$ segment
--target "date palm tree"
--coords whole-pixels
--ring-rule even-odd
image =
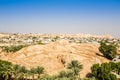
[[[20,70],[21,66],[17,64],[15,64],[14,66],[13,64],[14,76],[15,80],[17,80],[20,73]]]
[[[25,77],[26,72],[27,74],[27,70],[25,66],[21,66],[23,67],[20,67],[19,73],[20,71],[20,79],[24,79]]]
[[[40,77],[40,75],[44,73],[44,68],[39,66],[36,68],[36,72],[38,75],[38,80]]]
[[[82,65],[76,60],[72,60],[71,63],[69,63],[67,68],[72,70],[73,72],[74,70],[74,74],[77,75],[78,75],[81,69],[82,69]]]
[[[37,72],[36,73],[36,68],[31,68],[30,71],[30,75],[31,75],[33,80],[34,80],[34,77]]]
[[[13,72],[12,63],[7,61],[0,60],[0,79],[3,80],[8,80],[12,78],[13,74]]]

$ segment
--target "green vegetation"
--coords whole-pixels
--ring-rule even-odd
[[[41,40],[36,42],[38,43],[36,44],[43,45],[44,45],[44,42],[43,44]]]
[[[82,68],[82,65],[76,60],[70,61],[72,62],[68,64],[67,69],[66,71],[60,71],[58,75],[53,75],[51,76],[46,74],[44,68],[39,66],[35,68],[28,69],[24,66],[21,66],[16,64],[12,64],[11,62],[0,60],[0,80],[118,80],[116,75],[120,75],[120,62],[118,63],[108,62],[110,63],[94,64],[91,68],[91,72],[92,76],[91,78],[87,78],[81,79],[79,75],[80,72]]]
[[[26,68],[25,66],[21,66],[16,64],[12,64],[11,62],[0,60],[0,80],[13,80],[11,79],[18,80],[23,80],[27,79],[32,80],[80,80],[79,74],[78,74],[82,68],[82,65],[76,60],[70,61],[72,62],[68,64],[68,69],[67,71],[63,71],[59,72],[59,73],[58,75],[48,76],[50,75],[45,75],[44,72],[45,74],[44,68],[39,66],[36,68],[31,68],[30,70],[26,69]],[[43,74],[43,75],[42,77],[41,74]]]
[[[100,43],[99,51],[102,53],[103,53],[104,57],[105,57],[111,60],[116,57],[116,52],[117,50],[116,45],[103,42]]]
[[[50,76],[46,76],[39,79],[42,80],[81,80],[79,74],[80,70],[82,69],[82,65],[76,60],[73,60],[73,62],[72,60],[70,64],[69,62],[67,69],[69,70],[65,71],[58,72],[60,73],[58,75]]]
[[[80,70],[82,69],[82,65],[76,60],[72,60],[74,61],[70,61],[72,62],[68,64],[68,69],[71,69],[74,73],[75,75],[79,75]]]
[[[0,80],[13,80],[11,79],[20,80],[28,79],[33,80],[34,78],[35,77],[30,78],[31,76],[35,76],[39,78],[40,78],[41,74],[45,73],[44,72],[44,68],[39,66],[36,68],[32,68],[29,70],[25,68],[27,67],[18,65],[15,64],[12,64],[11,62],[0,60]]]
[[[11,46],[3,46],[1,47],[3,51],[8,53],[11,52],[16,52],[23,48],[29,46],[27,45],[19,45],[15,46],[17,45],[13,45]]]
[[[13,70],[12,63],[10,62],[0,60],[0,80],[8,80],[12,79],[12,74],[14,73]]]
[[[101,65],[99,64],[94,64],[91,68],[92,73],[94,77],[98,80],[118,80],[116,76],[116,75],[120,75],[120,62],[118,63],[108,62],[110,63],[102,63]]]

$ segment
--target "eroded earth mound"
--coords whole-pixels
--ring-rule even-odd
[[[83,66],[83,68],[80,74],[81,77],[85,77],[87,73],[91,72],[90,71],[90,68],[93,64],[98,63],[108,62],[109,61],[105,58],[101,56],[100,56],[101,54],[98,49],[99,45],[99,44],[82,43],[69,43],[69,42],[65,40],[61,40],[57,42],[52,42],[48,44],[44,45],[33,45],[26,47],[15,53],[6,53],[5,55],[1,55],[0,58],[0,59],[7,60],[16,64],[18,64],[26,66],[28,68],[39,66],[41,66],[45,68],[46,73],[51,74],[49,75],[55,74],[60,71],[66,69],[68,63],[72,60],[78,60]],[[97,55],[98,53],[99,55]]]

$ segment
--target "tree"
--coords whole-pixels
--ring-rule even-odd
[[[81,69],[82,69],[82,65],[76,60],[72,60],[71,63],[69,63],[67,68],[72,70],[73,72],[74,70],[74,74],[77,75],[78,75]]]
[[[102,54],[103,52],[104,57],[105,57],[111,60],[116,57],[116,54],[117,50],[116,45],[108,43],[102,42],[100,44],[99,50]]]
[[[10,80],[12,78],[13,72],[12,63],[7,61],[0,60],[0,80]]]
[[[106,80],[110,78],[111,68],[108,63],[102,63],[100,69],[100,71],[99,76],[100,74],[99,78],[103,80],[105,79]]]
[[[112,68],[110,68],[115,64],[110,63],[102,63],[101,65],[97,64],[94,64],[91,68],[92,73],[94,77],[98,80],[117,80],[117,79],[116,75],[112,74]],[[112,66],[110,65],[112,64]]]
[[[21,66],[19,71],[20,75],[19,73],[21,79],[24,79],[26,74],[27,74],[27,70],[25,66]]]
[[[116,63],[112,62],[110,62],[108,63],[111,68],[111,70],[116,70]]]
[[[111,79],[112,80],[118,80],[116,76],[113,74],[109,74],[109,75]]]
[[[14,74],[14,78],[17,80],[19,76],[21,66],[16,64],[14,65],[13,66]]]
[[[8,53],[10,52],[14,52],[18,51],[24,47],[27,47],[29,45],[19,45],[15,46],[17,45],[14,45],[10,46],[4,46],[3,45],[2,50]]]
[[[100,72],[99,68],[100,70],[100,65],[98,64],[94,64],[91,68],[91,69],[93,76],[95,76],[97,78]]]
[[[74,72],[72,71],[67,71],[67,77],[70,78],[74,78]]]
[[[59,76],[60,78],[67,77],[67,72],[65,71],[61,71],[59,74]]]
[[[30,73],[33,79],[34,79],[34,75],[38,72],[36,72],[36,68],[31,68],[30,71]]]
[[[58,80],[58,76],[54,75],[53,76],[46,75],[42,76],[39,80]]]
[[[119,76],[120,74],[120,62],[116,63],[116,72]]]
[[[38,75],[38,80],[40,78],[40,74],[43,74],[44,72],[44,68],[39,66],[36,68],[36,72]]]

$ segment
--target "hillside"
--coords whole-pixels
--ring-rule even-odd
[[[0,33],[0,38],[4,37],[8,37],[9,35],[10,34],[6,34]]]
[[[93,64],[98,63],[107,62],[109,61],[105,58],[95,54],[100,54],[99,49],[98,51],[99,44],[83,43],[70,43],[66,40],[59,40],[61,41],[54,42],[48,43],[50,44],[42,45],[33,45],[26,47],[15,53],[11,53],[3,55],[2,56],[2,51],[1,54],[0,59],[7,60],[14,63],[26,66],[28,68],[35,67],[40,65],[44,67],[47,73],[51,75],[54,74],[55,74],[60,71],[66,69],[67,64],[72,60],[77,60],[83,65],[83,69],[80,74],[81,77],[85,77],[86,74],[90,72],[90,68]],[[65,64],[62,63],[64,60]]]

